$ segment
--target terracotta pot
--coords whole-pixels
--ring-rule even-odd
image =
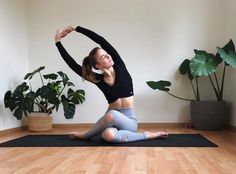
[[[35,112],[31,112],[30,114],[29,112],[28,119],[28,129],[31,131],[48,131],[52,129],[52,117],[47,113]]]

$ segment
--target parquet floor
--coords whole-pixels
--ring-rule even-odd
[[[186,148],[148,147],[66,147],[60,148],[56,147],[45,148],[47,147],[21,148],[0,148],[0,174],[236,174],[236,133],[228,130],[216,131],[217,132],[203,131],[197,131],[192,129],[180,128],[166,128],[161,130],[166,131],[170,133],[200,133],[218,145],[220,146],[216,148]],[[0,137],[0,142],[2,142],[32,133],[33,132],[23,131],[6,135]],[[43,132],[46,134],[52,134],[67,133],[75,129],[67,128],[55,128],[49,132]],[[144,130],[156,131],[160,130],[152,127]],[[143,131],[144,129],[140,128],[139,131]],[[81,131],[85,131],[83,128]]]

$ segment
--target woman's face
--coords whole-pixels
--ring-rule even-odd
[[[96,67],[100,69],[104,69],[109,68],[114,65],[113,59],[112,58],[106,51],[102,49],[98,49],[96,53],[96,56],[95,56],[98,63],[97,63]]]

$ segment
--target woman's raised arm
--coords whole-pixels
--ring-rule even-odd
[[[54,38],[55,44],[57,47],[59,52],[64,60],[71,69],[76,73],[82,77],[82,67],[78,64],[77,63],[69,54],[63,46],[61,42],[60,43],[61,38],[65,37],[68,34],[72,31],[73,31],[72,28],[67,28],[61,32],[57,31]]]
[[[108,52],[108,54],[110,54],[113,59],[114,62],[121,65],[124,65],[124,63],[117,51],[114,49],[112,45],[101,36],[94,32],[88,29],[84,28],[80,26],[77,26],[75,30],[78,32],[83,34],[88,37],[92,40],[100,45],[104,50]]]

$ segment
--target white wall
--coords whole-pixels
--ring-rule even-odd
[[[191,92],[190,85],[182,86],[187,80],[179,75],[177,71],[178,67],[183,60],[192,56],[194,48],[216,52],[216,46],[225,44],[228,40],[229,36],[225,34],[225,6],[223,1],[219,0],[180,0],[176,1],[166,0],[128,0],[114,1],[102,0],[98,2],[85,0],[72,0],[68,1],[62,0],[51,0],[50,3],[46,0],[38,0],[30,2],[30,70],[44,64],[48,69],[54,71],[61,70],[65,71],[78,86],[85,89],[87,93],[86,102],[78,108],[75,118],[72,120],[65,120],[62,113],[55,113],[54,122],[61,123],[95,122],[104,112],[107,105],[102,93],[94,86],[88,83],[82,83],[81,79],[74,73],[70,70],[60,57],[53,43],[53,37],[56,29],[61,29],[68,25],[81,25],[89,28],[104,36],[118,51],[123,58],[133,78],[135,91],[135,106],[139,122],[185,122],[189,117],[189,106],[188,102],[179,101],[163,93],[151,90],[145,82],[149,80],[155,80],[166,79],[174,82],[172,89],[174,93],[184,96],[190,96]],[[67,49],[76,60],[81,64],[83,57],[96,45],[84,36],[77,33],[73,33],[62,41]],[[214,99],[213,91],[209,92],[203,88],[203,99]]]
[[[15,86],[19,84],[23,78],[24,74],[28,71],[29,66],[28,61],[29,63],[28,50],[28,39],[27,8],[28,10],[26,1],[22,0],[0,0],[0,61],[0,87],[1,85],[0,92],[0,130],[16,127],[21,125],[21,121],[18,121],[13,117],[11,112],[7,109],[5,109],[3,101],[4,95],[7,90],[14,90]]]
[[[61,70],[67,73],[71,79],[78,87],[86,90],[86,102],[78,107],[74,119],[68,121],[64,118],[62,110],[57,113],[53,113],[54,117],[54,123],[81,123],[94,122],[105,112],[107,105],[105,98],[101,92],[93,85],[87,82],[82,82],[81,78],[68,68],[60,56],[54,44],[53,39],[56,29],[61,29],[68,25],[80,25],[91,29],[104,36],[118,51],[124,60],[133,78],[135,93],[135,109],[139,122],[183,122],[189,119],[189,106],[188,102],[180,101],[158,91],[153,91],[144,83],[149,80],[159,80],[163,79],[172,81],[173,85],[171,89],[172,92],[181,96],[191,97],[192,93],[189,82],[177,72],[180,63],[185,59],[193,57],[193,49],[204,49],[211,52],[216,52],[216,46],[222,46],[232,37],[236,43],[235,32],[233,21],[234,17],[233,6],[235,2],[229,0],[225,1],[219,0],[179,0],[175,1],[167,0],[126,0],[114,1],[102,0],[98,1],[84,0],[36,0],[38,1],[28,0],[29,10],[29,64],[29,70],[31,71],[45,64],[46,68],[45,73]],[[79,63],[96,44],[92,42],[83,35],[76,33],[72,33],[62,41],[67,50],[75,59]],[[213,91],[208,92],[207,87],[202,86],[202,99],[215,99]],[[226,99],[228,99],[235,105],[234,99],[230,93],[234,90],[231,87],[226,94]],[[236,113],[233,112],[231,124],[236,125]],[[6,78],[9,80],[6,84],[12,83],[12,79]],[[231,82],[235,85],[236,82]],[[24,22],[20,24],[23,26]]]
[[[229,121],[231,124],[232,125],[236,126],[236,95],[235,91],[236,87],[236,77],[235,79],[236,73],[236,69],[228,68],[228,72],[227,70],[228,75],[226,81],[226,90],[225,97],[228,102],[229,100],[231,111]],[[233,22],[236,15],[235,6],[236,8],[236,1],[234,0],[228,0],[227,8],[226,12],[227,18],[226,17],[227,23],[227,29],[226,31],[227,35],[231,37],[234,42],[234,43],[236,47],[236,23],[234,22]]]

